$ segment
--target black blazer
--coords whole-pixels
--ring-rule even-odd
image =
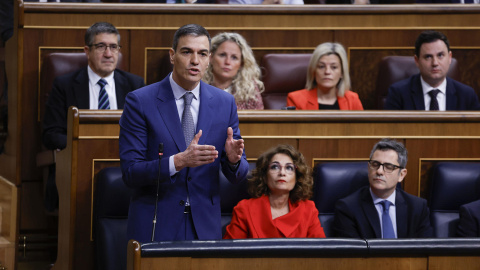
[[[45,146],[49,149],[62,149],[66,147],[67,119],[68,107],[75,106],[80,109],[89,109],[89,81],[87,67],[77,71],[57,77],[54,81],[52,89],[47,100],[43,122],[42,140]],[[121,70],[116,69],[114,72],[115,88],[118,108],[123,109],[126,95],[130,92],[144,86],[144,79],[138,76]]]
[[[464,237],[480,237],[480,200],[478,200],[461,206],[459,211],[460,215],[460,220],[458,226],[457,235]]]
[[[369,190],[369,186],[365,186],[345,198],[338,201],[335,206],[335,215],[333,225],[334,236],[340,237],[368,239],[373,238],[381,238],[381,229],[379,217]],[[397,187],[395,201],[396,211],[397,233],[397,238],[412,238],[433,237],[433,230],[430,224],[429,213],[426,200],[409,194]]]
[[[411,76],[410,78],[395,83],[390,86],[384,107],[387,110],[425,110],[425,105],[423,95],[423,90],[421,85],[420,74]],[[446,96],[446,110],[480,110],[480,105],[478,97],[473,88],[447,77]]]

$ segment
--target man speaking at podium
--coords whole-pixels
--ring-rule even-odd
[[[180,27],[175,33],[172,47],[169,52],[174,71],[161,81],[137,90],[127,95],[125,107],[120,122],[120,134],[119,141],[121,165],[125,184],[134,190],[129,210],[127,237],[141,242],[174,240],[213,239],[221,239],[221,220],[219,186],[219,174],[220,168],[229,181],[235,183],[244,180],[248,172],[248,165],[244,151],[244,142],[240,135],[237,109],[232,95],[202,82],[201,79],[209,63],[211,42],[209,33],[200,25],[191,24]],[[159,153],[159,144],[163,144],[163,153]],[[153,222],[155,212],[158,220]]]

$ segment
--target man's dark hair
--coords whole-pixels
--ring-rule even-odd
[[[175,52],[177,50],[178,42],[180,38],[184,36],[191,35],[195,37],[204,36],[208,37],[209,45],[209,52],[211,48],[211,38],[208,32],[205,28],[200,25],[196,24],[189,24],[181,27],[176,31],[174,35],[172,48]]]
[[[115,34],[117,35],[117,39],[118,45],[120,42],[120,35],[118,31],[115,27],[115,26],[107,22],[97,22],[88,28],[85,34],[85,45],[88,46],[92,46],[96,35],[103,33],[111,34]]]
[[[418,58],[420,55],[420,49],[423,43],[430,43],[434,42],[438,40],[442,40],[446,45],[447,47],[447,51],[450,51],[449,42],[446,36],[442,33],[437,31],[431,30],[429,30],[422,32],[418,37],[415,43],[415,54]]]
[[[407,163],[408,152],[404,145],[402,143],[390,138],[385,138],[375,144],[371,152],[370,156],[370,160],[371,160],[373,155],[377,150],[384,151],[393,150],[397,153],[398,157],[397,162],[399,163],[400,167],[405,168]]]

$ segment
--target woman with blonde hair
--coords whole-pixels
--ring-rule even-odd
[[[234,33],[229,33],[225,32],[219,34],[212,38],[212,47],[210,64],[203,78],[205,82],[230,93],[235,97],[238,110],[264,109],[262,98],[260,93],[264,90],[263,82],[260,81],[260,69],[256,62],[252,51],[246,41],[240,34]]]
[[[325,234],[318,217],[318,212],[313,201],[309,200],[313,192],[313,180],[311,170],[307,164],[303,155],[291,145],[279,145],[264,153],[257,159],[256,166],[252,173],[252,178],[248,180],[248,191],[252,198],[240,201],[233,210],[231,223],[226,227],[225,239],[255,238],[324,238]]]
[[[310,60],[307,74],[306,89],[295,91],[288,94],[287,99],[287,106],[294,106],[299,110],[364,110],[357,93],[350,91],[350,76],[349,76],[347,55],[342,45],[338,43],[333,43],[327,42],[319,45],[314,51]]]

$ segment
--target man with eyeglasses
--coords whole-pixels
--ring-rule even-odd
[[[105,22],[94,23],[86,32],[84,49],[88,62],[88,66],[74,72],[56,77],[46,105],[43,126],[42,140],[47,149],[64,149],[66,145],[67,125],[67,114],[69,106],[75,106],[80,109],[123,109],[125,98],[128,93],[145,85],[142,77],[117,69],[116,70],[120,47],[120,35],[118,31],[112,24]],[[53,173],[47,182],[47,186],[53,186],[50,190],[55,194],[46,198],[53,197],[53,202],[47,202],[47,210],[53,210],[56,205],[56,191]]]
[[[86,30],[84,51],[88,60],[88,66],[74,72],[55,78],[52,90],[47,101],[43,123],[43,132],[42,139],[46,147],[50,149],[62,149],[66,147],[67,120],[67,109],[71,106],[75,106],[80,109],[123,109],[125,98],[128,93],[145,85],[142,77],[117,69],[117,65],[120,48],[120,35],[117,29],[112,24],[105,22],[99,22],[94,24]],[[103,100],[99,98],[102,94]]]
[[[429,212],[426,200],[409,194],[396,186],[402,181],[407,173],[406,165],[407,161],[407,151],[403,144],[395,140],[389,139],[383,139],[373,146],[368,164],[368,171],[369,185],[338,201],[335,206],[335,215],[333,227],[335,236],[340,237],[369,239],[370,238],[412,238],[433,237],[433,232],[429,218]]]

